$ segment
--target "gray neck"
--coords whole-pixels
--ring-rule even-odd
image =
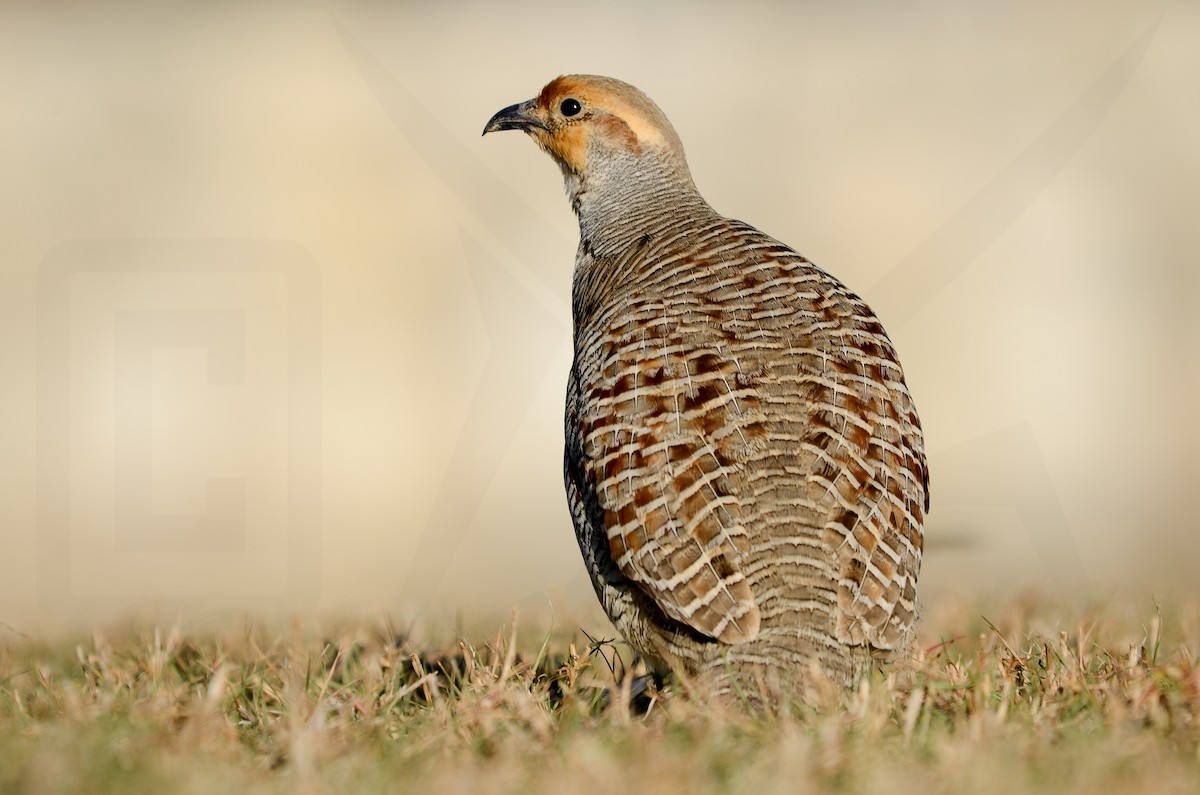
[[[592,162],[604,165],[590,170],[586,177],[568,173],[566,177],[567,190],[580,224],[581,243],[599,257],[617,255],[645,237],[655,238],[684,220],[715,214],[697,191],[683,158],[661,150],[652,150],[638,154],[625,151],[604,153],[602,157],[591,157]]]

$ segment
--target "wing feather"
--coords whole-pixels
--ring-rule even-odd
[[[759,609],[741,568],[748,534],[742,523],[738,484],[744,447],[766,434],[755,412],[757,401],[752,388],[741,386],[731,376],[737,367],[721,355],[718,345],[705,345],[706,330],[674,324],[647,324],[644,319],[663,315],[661,307],[645,303],[622,315],[622,323],[609,329],[602,359],[581,383],[578,415],[585,479],[595,489],[612,557],[622,574],[638,585],[671,618],[724,643],[743,643],[758,635]]]

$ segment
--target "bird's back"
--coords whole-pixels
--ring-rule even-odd
[[[581,238],[575,280],[575,360],[568,389],[566,481],[576,532],[598,595],[627,641],[649,658],[726,688],[739,677],[753,689],[796,690],[810,683],[814,672],[844,684],[853,680],[873,655],[899,647],[912,627],[927,496],[926,468],[920,426],[893,347],[871,309],[843,285],[786,246],[745,224],[721,217],[705,207],[665,213],[616,250],[600,256]]]

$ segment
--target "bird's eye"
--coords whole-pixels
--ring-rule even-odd
[[[560,111],[564,117],[571,117],[576,115],[582,110],[582,106],[580,102],[573,98],[567,98],[562,101],[560,105]]]

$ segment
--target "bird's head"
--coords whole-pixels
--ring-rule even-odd
[[[501,130],[518,129],[527,133],[559,163],[567,177],[586,179],[605,164],[648,158],[673,166],[686,177],[687,169],[680,140],[664,113],[640,90],[617,79],[590,75],[565,75],[549,82],[535,98],[502,109],[491,118],[484,129],[484,134]]]

